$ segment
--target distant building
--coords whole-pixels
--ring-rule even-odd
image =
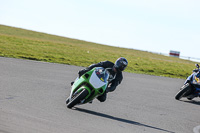
[[[169,56],[178,57],[180,56],[180,52],[178,51],[176,51],[170,50]]]

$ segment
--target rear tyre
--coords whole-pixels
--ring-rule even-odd
[[[176,94],[175,99],[178,100],[179,100],[183,97],[187,96],[192,92],[192,88],[190,84],[188,83],[186,83],[186,84],[182,86],[180,91]]]
[[[67,103],[67,107],[70,108],[71,108],[77,104],[81,102],[80,101],[84,99],[88,94],[89,92],[85,89],[82,90],[82,91],[74,96],[73,97],[70,102]]]

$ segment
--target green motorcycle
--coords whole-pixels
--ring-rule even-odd
[[[101,95],[105,92],[108,85],[110,81],[114,79],[115,77],[110,76],[110,72],[107,70],[111,68],[106,68],[106,69],[102,67],[96,67],[82,75],[81,77],[76,79],[76,80],[72,86],[70,95],[66,100],[67,107],[70,108],[74,107],[76,105],[84,104],[89,102]]]

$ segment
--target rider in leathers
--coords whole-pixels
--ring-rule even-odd
[[[110,72],[110,76],[113,78],[114,78],[109,84],[106,90],[101,96],[97,97],[97,98],[100,102],[104,102],[106,99],[108,91],[109,92],[111,92],[115,90],[116,88],[121,82],[123,78],[122,71],[127,67],[128,63],[127,59],[123,58],[125,57],[121,57],[117,59],[115,63],[108,61],[98,62],[100,63],[90,65],[90,66],[85,69],[79,71],[79,77],[83,75],[85,73],[89,71],[95,67],[111,68],[107,70]]]

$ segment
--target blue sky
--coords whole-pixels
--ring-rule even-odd
[[[200,58],[199,54],[200,44],[200,0],[0,0],[0,24],[23,28],[46,33],[94,42],[102,44],[123,47],[136,49],[160,53],[169,53],[170,50],[180,51],[181,56]]]

